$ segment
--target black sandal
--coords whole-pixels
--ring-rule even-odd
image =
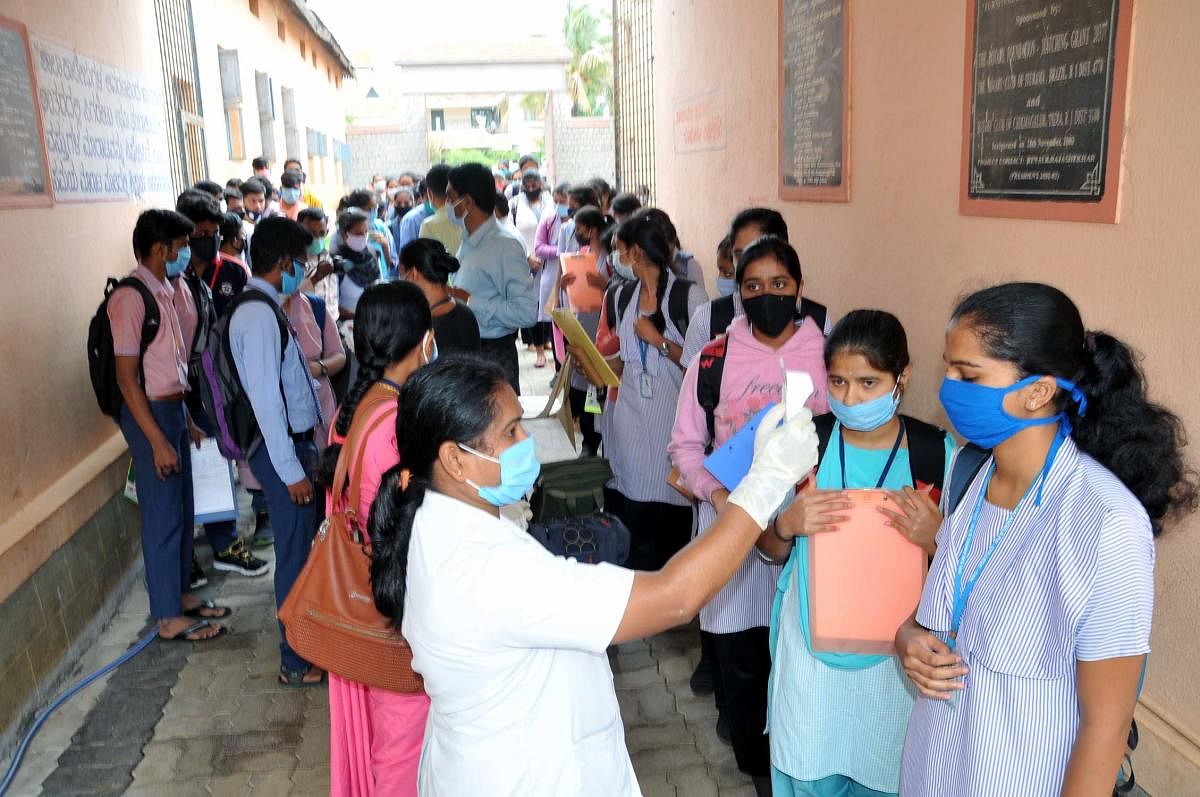
[[[294,670],[281,667],[279,672],[278,681],[280,685],[286,688],[309,688],[321,686],[325,681],[326,672],[322,672],[320,680],[310,682],[303,680],[312,669],[311,664],[308,668],[300,670]]]
[[[206,629],[214,627],[207,619],[194,623],[173,636],[160,636],[161,640],[168,641],[191,642],[206,642],[217,639],[227,632],[227,628],[223,626],[217,628],[217,633],[207,637],[189,638],[190,636]]]
[[[198,606],[183,612],[183,616],[194,618],[199,618],[209,620],[215,620],[224,619],[230,616],[233,612],[232,608],[223,606],[219,606],[209,599],[201,602]],[[219,614],[203,614],[203,610],[216,610],[220,612]]]

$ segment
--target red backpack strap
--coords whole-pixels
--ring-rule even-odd
[[[727,338],[723,335],[707,343],[698,356],[697,389],[697,401],[705,413],[708,440],[705,445],[706,455],[711,453],[715,444],[715,410],[720,401],[720,391],[724,365],[727,352]]]

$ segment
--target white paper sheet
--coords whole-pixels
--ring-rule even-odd
[[[210,437],[204,440],[200,449],[190,446],[195,523],[201,523],[237,519],[237,512],[235,490],[231,463],[223,457],[218,449],[215,439]]]

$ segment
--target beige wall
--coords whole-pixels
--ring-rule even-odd
[[[134,266],[129,235],[140,207],[131,202],[59,204],[52,208],[0,210],[0,260],[6,285],[0,304],[0,359],[6,375],[0,379],[0,556],[0,601],[57,548],[112,494],[112,476],[108,469],[125,448],[113,423],[98,413],[88,377],[85,349],[87,325],[101,297],[106,275],[127,273]],[[98,4],[81,0],[0,0],[0,14],[25,24],[31,33],[58,41],[96,59],[141,76],[155,86],[161,81],[152,0]]]
[[[805,267],[806,290],[839,314],[855,307],[878,306],[898,313],[908,330],[917,365],[909,411],[945,423],[936,401],[944,325],[956,295],[1003,279],[1031,279],[1055,283],[1075,298],[1089,327],[1110,329],[1142,351],[1155,397],[1179,411],[1194,437],[1200,440],[1200,373],[1193,364],[1200,274],[1193,261],[1200,247],[1195,180],[1200,164],[1195,138],[1200,118],[1192,84],[1200,63],[1193,33],[1200,28],[1200,4],[1188,2],[1137,3],[1119,225],[969,218],[958,213],[966,3],[961,0],[856,1],[852,27],[852,180],[850,204],[780,202],[777,193],[777,9],[772,0],[661,0],[655,3],[654,36],[658,200],[678,223],[684,245],[699,253],[711,276],[714,248],[737,207],[763,203],[783,210]],[[1155,795],[1200,794],[1200,640],[1194,631],[1200,611],[1200,516],[1169,532],[1158,545],[1158,600],[1149,675],[1142,707],[1158,714],[1145,717],[1138,781]],[[725,128],[723,149],[683,154],[674,151],[673,111],[678,105],[714,90]]]
[[[246,178],[252,175],[251,160],[263,153],[255,72],[267,73],[272,80],[276,118],[274,126],[275,158],[271,165],[271,178],[277,186],[285,157],[300,157],[310,178],[306,188],[311,189],[330,210],[343,193],[343,170],[335,168],[333,141],[346,141],[346,101],[340,89],[342,68],[282,0],[260,0],[258,18],[251,14],[246,0],[207,0],[192,3],[197,59],[205,119],[209,177],[221,184],[231,177]],[[217,47],[238,51],[242,96],[244,159],[232,160],[228,145]],[[299,137],[299,152],[289,152],[286,142],[281,88],[294,90]],[[307,156],[306,127],[325,133],[329,140],[328,155],[310,162]],[[286,41],[278,39],[277,22],[283,19]],[[305,56],[301,61],[300,40],[305,42]]]

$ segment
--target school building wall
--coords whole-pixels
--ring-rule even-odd
[[[233,177],[244,179],[252,176],[251,160],[268,152],[259,116],[274,113],[268,134],[275,154],[271,161],[271,179],[278,189],[284,158],[299,157],[309,178],[305,188],[317,195],[327,209],[332,210],[349,182],[348,171],[336,146],[346,142],[346,104],[342,92],[343,68],[295,12],[288,0],[261,0],[251,4],[244,0],[193,0],[193,16],[198,70],[205,121],[209,178],[221,184]],[[230,145],[218,49],[237,52],[240,91],[241,134],[244,145],[240,151]],[[288,88],[294,93],[296,132],[290,144],[287,136],[283,90]],[[268,75],[272,102],[260,104],[255,73]],[[326,136],[325,154],[321,156],[306,133],[311,129]]]
[[[1194,364],[1200,273],[1193,262],[1200,245],[1195,177],[1200,167],[1194,132],[1200,125],[1200,111],[1191,85],[1200,63],[1193,32],[1200,28],[1200,3],[1140,1],[1134,4],[1133,43],[1118,225],[970,217],[959,214],[964,49],[967,2],[947,0],[851,3],[851,200],[847,203],[790,202],[778,199],[778,12],[775,0],[658,0],[654,5],[654,64],[658,200],[677,223],[684,245],[697,253],[712,280],[715,246],[738,207],[765,204],[782,210],[804,265],[806,293],[828,304],[836,316],[856,307],[880,307],[898,314],[906,327],[916,367],[906,410],[946,425],[937,401],[945,323],[958,295],[996,282],[1021,279],[1054,283],[1075,299],[1089,328],[1110,330],[1143,352],[1153,396],[1179,412],[1194,439],[1200,440],[1200,373]],[[1156,611],[1148,678],[1138,712],[1142,743],[1135,757],[1138,783],[1153,795],[1200,795],[1200,638],[1194,633],[1200,609],[1200,516],[1171,529],[1158,543]],[[724,128],[717,149],[677,153],[673,111],[700,96],[707,96]]]
[[[129,236],[140,208],[130,200],[24,209],[0,209],[0,260],[6,285],[0,304],[0,361],[6,365],[0,384],[0,666],[0,760],[7,760],[15,731],[56,694],[79,649],[97,629],[88,629],[135,576],[139,554],[137,513],[120,495],[128,462],[125,443],[115,425],[98,412],[88,377],[85,349],[87,325],[101,297],[106,276],[126,273],[135,266]],[[161,76],[152,0],[121,2],[0,0],[0,15],[25,24],[31,35],[44,36],[160,86]]]

